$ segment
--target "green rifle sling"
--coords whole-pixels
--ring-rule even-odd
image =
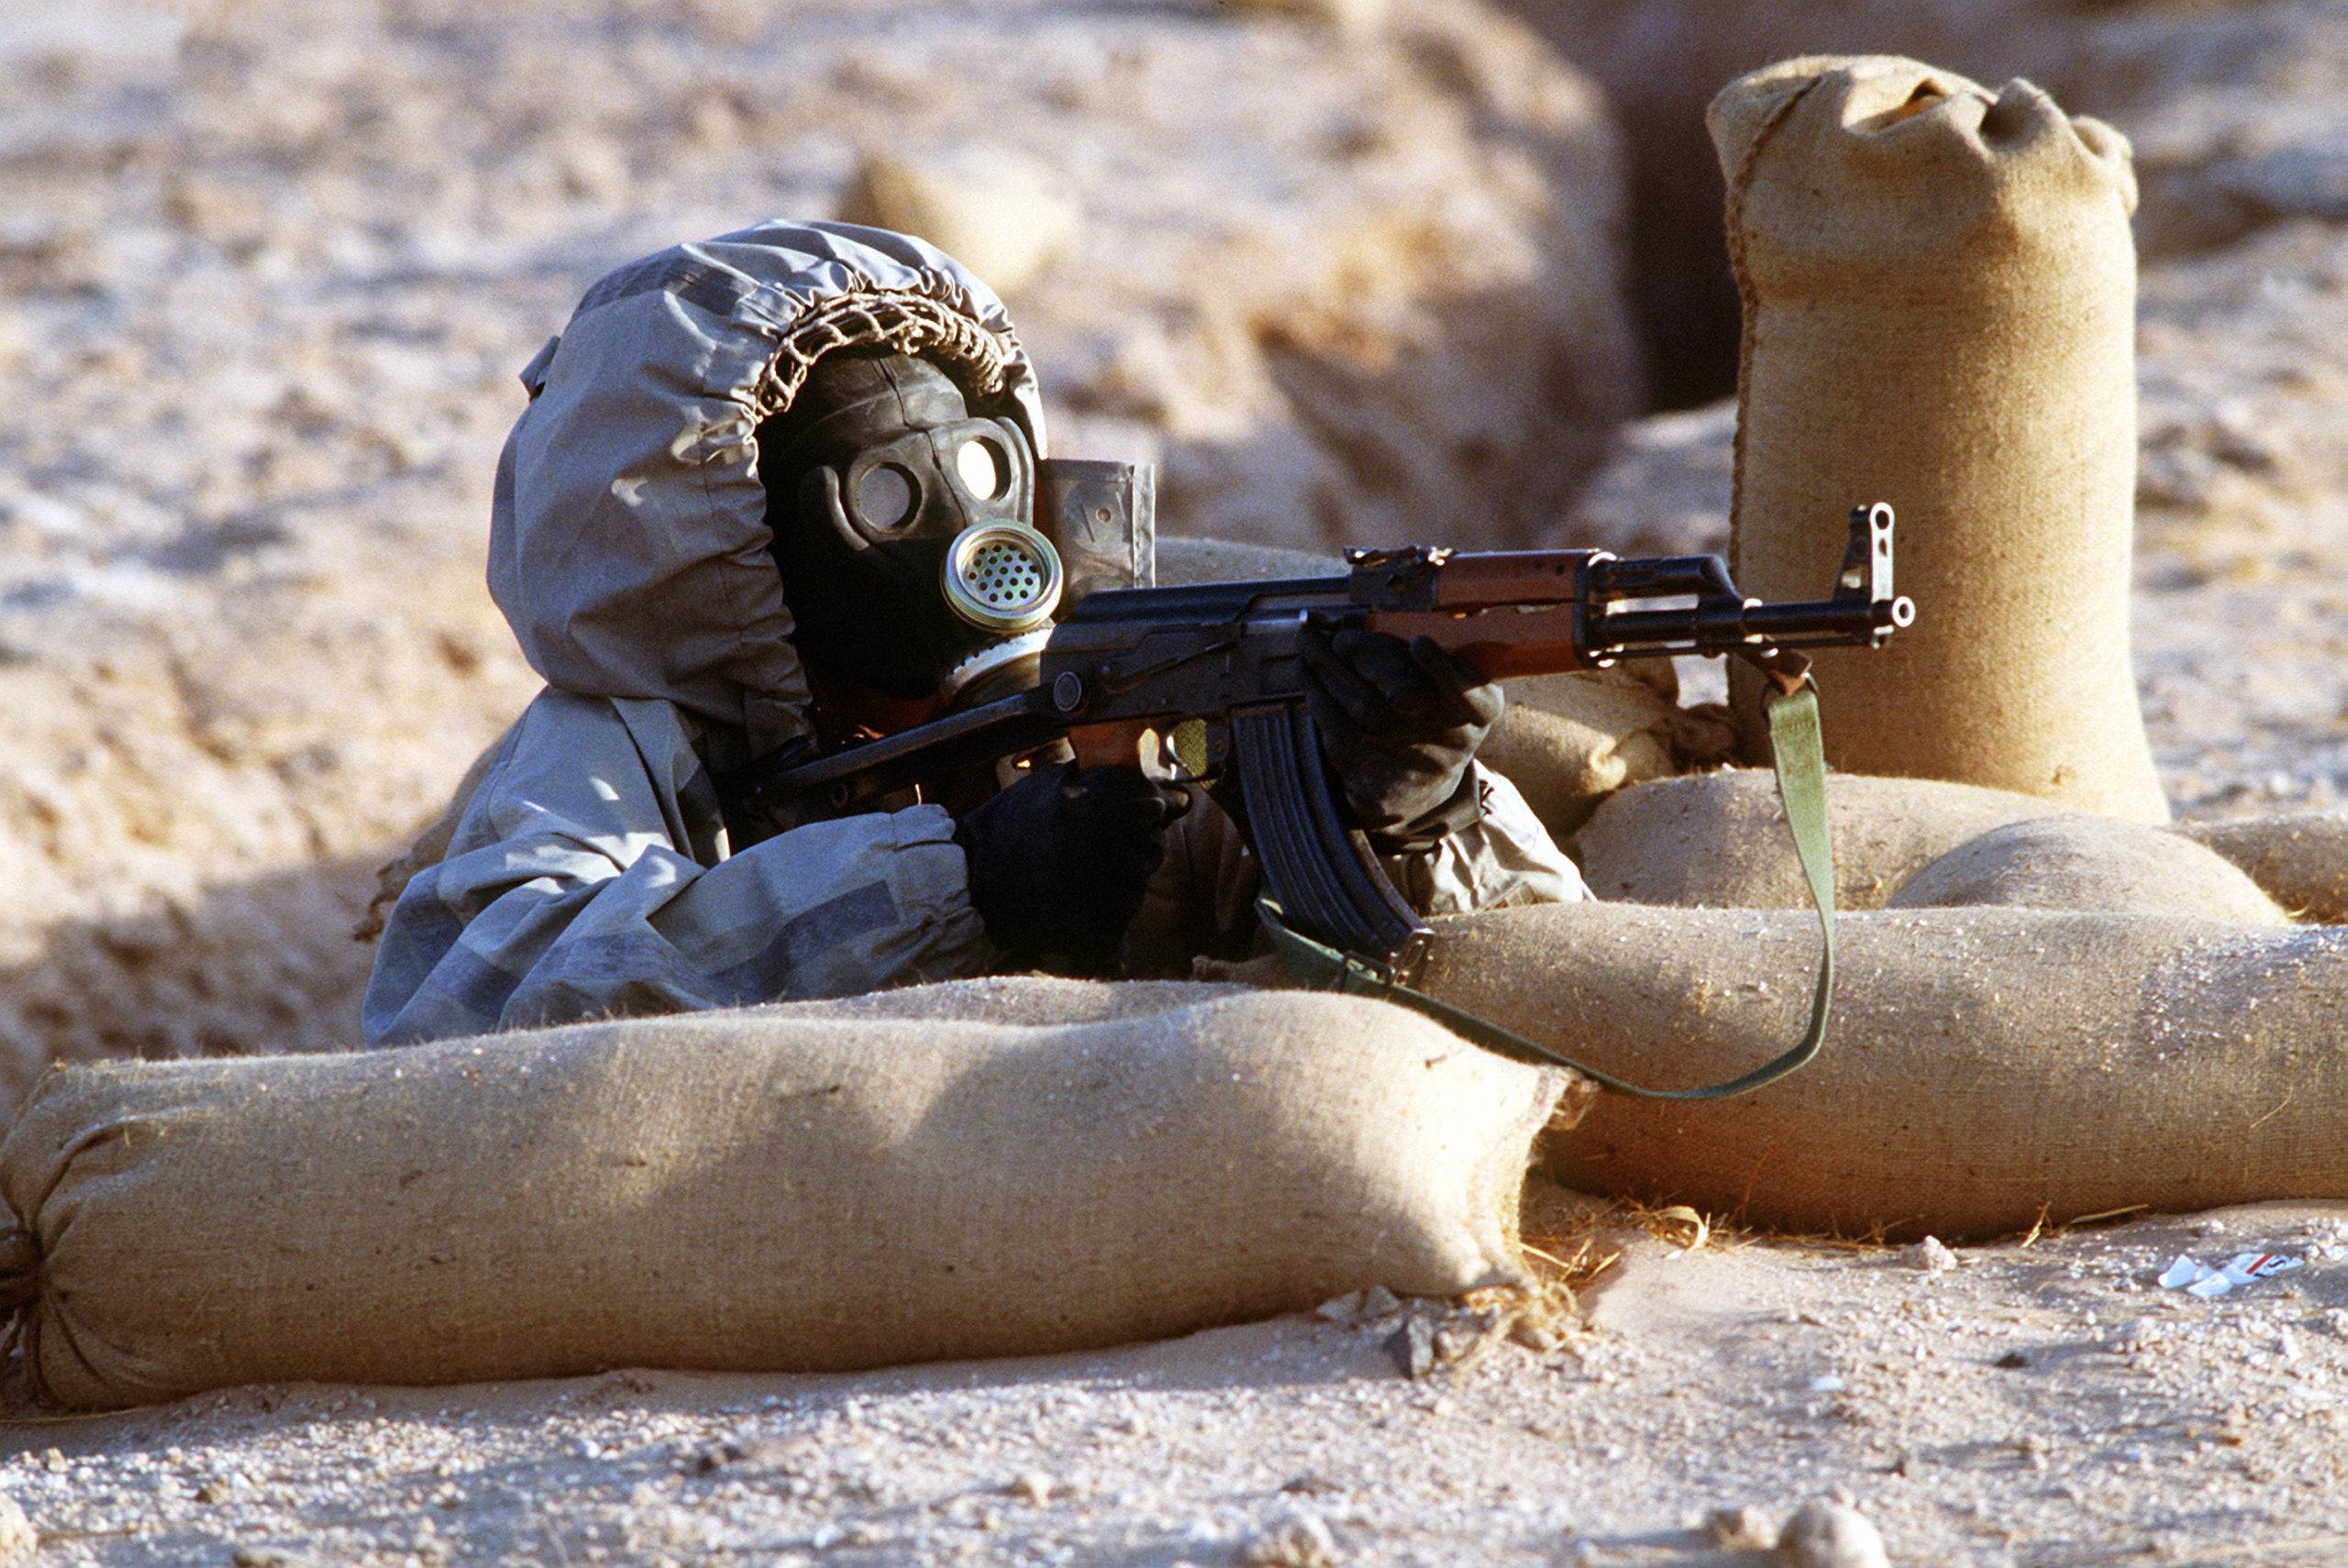
[[[1278,904],[1260,899],[1258,912],[1291,977],[1303,987],[1383,998],[1427,1016],[1475,1043],[1515,1059],[1571,1067],[1607,1089],[1648,1099],[1688,1100],[1719,1099],[1743,1094],[1789,1075],[1817,1055],[1827,1028],[1835,967],[1835,911],[1831,836],[1826,809],[1822,734],[1815,687],[1805,681],[1796,691],[1766,696],[1772,762],[1787,822],[1822,927],[1823,940],[1808,1029],[1800,1041],[1776,1059],[1730,1081],[1701,1088],[1661,1089],[1636,1085],[1534,1042],[1499,1025],[1394,980],[1382,965],[1333,949],[1284,925]]]

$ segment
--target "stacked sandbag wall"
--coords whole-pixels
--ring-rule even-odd
[[[2339,814],[2299,813],[2165,829],[2055,809],[2038,798],[1954,783],[1834,773],[1825,779],[1838,907],[1847,911],[1925,903],[1990,903],[2213,915],[2277,923],[2293,915],[2337,924],[2348,904],[2348,819]],[[1721,908],[1806,908],[1810,897],[1786,833],[1776,784],[1766,770],[1725,769],[1637,783],[1605,799],[1574,841],[1588,882],[1598,898],[1640,904]],[[1917,880],[1936,865],[1938,889]],[[1957,860],[1976,862],[1960,875]]]

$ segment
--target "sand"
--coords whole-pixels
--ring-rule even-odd
[[[1399,1318],[1357,1326],[1299,1318],[1102,1354],[823,1377],[752,1377],[632,1372],[560,1382],[424,1390],[291,1386],[238,1389],[158,1410],[7,1426],[0,1484],[42,1529],[46,1562],[607,1562],[1205,1564],[1319,1560],[1275,1548],[1321,1526],[1343,1564],[1728,1564],[1763,1560],[1713,1545],[1711,1512],[1748,1507],[1774,1525],[1813,1497],[1847,1500],[1882,1529],[1896,1562],[1953,1565],[2336,1562],[2348,1543],[2341,1388],[2348,1371],[2348,1207],[2265,1206],[1966,1249],[1941,1273],[1898,1251],[1649,1232],[1618,1224],[1593,1238],[1621,1257],[1585,1294],[1589,1330],[1546,1353],[1507,1343],[1468,1366],[1406,1377],[1391,1345]],[[2205,1302],[2153,1283],[2172,1259],[2270,1248],[2310,1258],[2308,1267]]]

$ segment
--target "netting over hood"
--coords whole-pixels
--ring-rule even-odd
[[[879,345],[935,359],[962,381],[977,410],[1019,421],[1040,458],[1046,444],[1035,374],[1002,304],[982,282],[933,246],[887,231],[838,224],[776,222],[660,252],[610,274],[588,291],[563,333],[522,374],[534,397],[501,456],[493,519],[488,584],[532,666],[552,685],[593,696],[665,699],[722,727],[755,755],[806,730],[807,689],[770,541],[754,436],[759,423],[788,408],[819,356],[839,347]]]

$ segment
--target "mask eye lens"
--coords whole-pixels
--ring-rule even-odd
[[[956,455],[956,466],[960,481],[978,499],[991,501],[1000,498],[1005,487],[1004,462],[991,444],[982,439],[974,438],[964,443]]]
[[[858,481],[855,501],[859,516],[868,525],[879,528],[897,528],[910,520],[915,508],[916,491],[908,476],[894,467],[881,466],[871,469]]]

